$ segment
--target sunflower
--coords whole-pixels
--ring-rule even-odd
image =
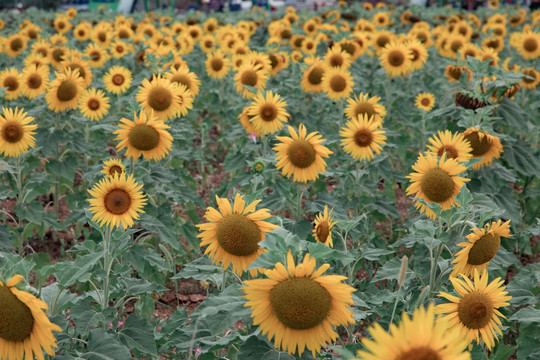
[[[239,68],[236,74],[234,79],[236,83],[236,91],[244,98],[253,99],[256,95],[256,93],[250,91],[246,86],[257,88],[259,90],[263,90],[266,85],[266,80],[268,77],[268,73],[262,70],[261,65],[256,65],[251,62],[246,62]]]
[[[349,71],[338,68],[332,68],[323,73],[321,82],[322,90],[326,92],[328,97],[332,99],[341,99],[346,97],[350,94],[353,89],[354,83],[353,79]]]
[[[314,223],[313,235],[318,242],[320,242],[329,247],[333,247],[332,233],[331,229],[338,221],[333,221],[332,214],[333,208],[328,211],[328,207],[329,206],[325,205],[323,213],[317,214],[315,218]]]
[[[436,154],[440,157],[445,154],[448,159],[455,159],[459,162],[469,161],[472,156],[472,149],[469,142],[464,138],[463,134],[457,133],[453,134],[448,129],[443,132],[438,130],[438,136],[434,136],[429,139],[431,145],[427,145],[429,152]]]
[[[38,53],[32,53],[25,57],[24,62],[24,67],[30,67],[33,65],[42,66],[46,66],[48,69],[49,59]]]
[[[120,128],[114,132],[117,136],[119,143],[117,146],[118,151],[127,148],[126,152],[126,156],[137,160],[142,154],[145,159],[150,160],[159,160],[166,156],[171,149],[173,139],[169,132],[165,131],[170,127],[160,120],[142,110],[138,117],[135,112],[133,121],[122,117],[121,121]]]
[[[76,40],[81,41],[85,41],[90,39],[90,37],[92,29],[91,25],[87,23],[79,23],[73,30],[73,34]]]
[[[416,96],[415,101],[415,106],[419,109],[429,112],[433,107],[435,103],[435,98],[433,94],[429,93],[420,93]]]
[[[92,68],[99,68],[103,67],[105,63],[109,60],[110,56],[106,50],[102,46],[91,43],[86,47],[84,54],[88,58],[88,62]]]
[[[15,275],[8,280],[5,284],[0,281],[0,317],[2,320],[2,327],[0,331],[0,359],[34,359],[34,355],[37,359],[44,359],[43,350],[50,356],[56,355],[53,349],[57,347],[55,338],[52,331],[62,332],[61,328],[49,320],[44,310],[48,309],[47,304],[30,293],[25,291],[19,290],[15,286],[24,279],[22,275]]]
[[[46,94],[45,98],[48,104],[48,108],[56,112],[77,108],[79,98],[84,90],[84,80],[79,75],[78,70],[67,69],[66,73],[56,73],[56,79],[51,82]]]
[[[402,315],[402,321],[397,325],[391,324],[388,333],[377,323],[368,330],[374,340],[364,338],[362,342],[366,350],[358,351],[359,360],[394,360],[417,359],[460,360],[471,360],[470,354],[466,350],[468,343],[459,330],[448,326],[448,321],[435,316],[435,306],[431,303],[427,309],[420,307],[415,309],[412,318],[404,311]]]
[[[322,84],[322,80],[323,76],[329,69],[327,64],[319,60],[318,60],[311,64],[309,68],[304,71],[301,82],[301,85],[305,93],[306,92],[312,92],[317,93],[323,91]]]
[[[4,91],[3,97],[7,100],[13,100],[17,99],[20,95],[22,90],[20,78],[20,74],[16,68],[7,68],[0,72],[0,87],[6,88]]]
[[[351,65],[351,55],[344,50],[339,46],[333,46],[332,48],[328,49],[324,57],[325,63],[331,68],[336,67],[343,70],[348,69]]]
[[[141,190],[143,186],[134,181],[133,175],[126,176],[125,172],[120,174],[116,174],[111,177],[105,177],[91,189],[87,191],[93,197],[87,200],[91,204],[89,211],[95,214],[91,221],[98,221],[100,226],[106,225],[112,228],[119,227],[121,223],[124,230],[134,225],[134,219],[138,220],[140,216],[139,213],[144,213],[142,208],[147,202],[144,195]]]
[[[380,54],[385,47],[389,44],[395,40],[396,36],[394,33],[384,30],[385,31],[378,31],[372,38],[372,44],[377,54]]]
[[[482,62],[489,60],[490,60],[489,65],[494,67],[498,66],[499,57],[497,53],[494,49],[490,48],[482,48],[479,58]]]
[[[5,40],[5,44],[4,48],[7,55],[11,57],[15,57],[21,54],[23,49],[24,51],[27,47],[27,39],[24,35],[20,34],[14,34],[9,37]]]
[[[490,350],[495,344],[494,340],[497,336],[496,333],[502,334],[500,327],[502,327],[499,317],[504,317],[497,308],[508,306],[508,302],[512,297],[507,295],[502,278],[497,278],[488,284],[488,274],[486,270],[481,273],[474,269],[474,282],[464,275],[461,279],[450,277],[451,282],[458,295],[456,296],[442,292],[438,295],[448,300],[452,303],[441,304],[436,307],[437,313],[444,314],[449,314],[444,317],[448,319],[450,327],[461,329],[462,334],[466,336],[468,342],[476,341],[478,345],[481,339]]]
[[[177,68],[171,68],[169,72],[168,72],[166,76],[168,80],[172,83],[180,84],[185,86],[191,93],[194,98],[199,92],[200,81],[195,73],[190,72],[189,68],[185,65]]]
[[[434,202],[439,204],[443,210],[449,210],[453,204],[460,205],[455,202],[455,198],[466,181],[470,181],[470,179],[457,176],[459,174],[467,170],[466,166],[459,164],[457,159],[447,159],[445,152],[440,159],[436,154],[430,153],[426,154],[420,154],[414,166],[412,167],[415,172],[407,176],[411,182],[406,191],[406,195],[413,195],[418,198],[422,198],[428,203]],[[416,202],[415,207],[420,209],[420,213],[425,211],[427,216],[433,219],[437,216],[434,212],[422,203]]]
[[[382,125],[383,119],[387,114],[385,106],[378,103],[381,97],[375,96],[369,98],[369,94],[360,93],[359,95],[347,99],[348,103],[347,107],[345,111],[346,116],[350,119],[356,119],[360,115],[365,115],[369,118],[374,117],[374,121]]]
[[[44,94],[49,83],[49,67],[46,65],[32,65],[23,69],[23,71],[20,76],[21,86],[21,91],[27,98],[32,99],[39,95]]]
[[[79,58],[75,57],[70,57],[62,62],[62,71],[65,72],[69,69],[74,70],[78,70],[80,76],[84,81],[84,88],[88,87],[92,83],[93,77],[89,64],[85,61]]]
[[[230,64],[229,60],[220,49],[217,51],[208,55],[205,63],[207,74],[211,77],[217,79],[221,79],[229,73]]]
[[[192,108],[192,96],[185,86],[173,83],[157,74],[151,81],[144,79],[136,96],[136,100],[140,103],[140,106],[148,113],[153,112],[156,117],[161,120],[167,120],[177,116],[187,114],[187,110]]]
[[[454,277],[460,274],[465,277],[470,277],[476,269],[480,273],[486,270],[489,263],[496,255],[500,247],[501,237],[510,237],[510,219],[504,223],[500,220],[496,222],[491,222],[491,224],[487,224],[481,229],[475,228],[471,229],[472,232],[466,236],[468,242],[463,242],[458,244],[462,249],[455,255],[455,259],[451,262],[456,264],[450,276]]]
[[[386,141],[385,131],[379,129],[380,123],[374,120],[373,116],[369,117],[366,115],[358,115],[356,118],[349,120],[340,132],[340,136],[342,137],[341,144],[345,152],[349,154],[356,160],[370,160],[374,157],[374,153],[379,154],[382,149],[381,145],[385,145]]]
[[[466,60],[468,56],[475,58],[479,58],[482,52],[480,48],[479,49],[476,45],[469,43],[465,43],[460,49],[460,58]]]
[[[381,65],[384,67],[385,71],[393,77],[401,75],[405,75],[409,70],[411,66],[412,62],[413,55],[410,49],[404,45],[396,41],[386,44],[379,57]]]
[[[322,157],[328,158],[332,152],[326,147],[320,144],[325,141],[317,132],[313,132],[306,136],[307,131],[304,125],[300,124],[298,133],[290,126],[287,127],[291,137],[281,136],[277,136],[277,140],[282,141],[272,149],[277,152],[275,160],[279,162],[275,165],[278,169],[282,169],[282,173],[289,178],[294,174],[294,182],[302,182],[313,181],[317,179],[319,174],[326,172],[326,163]]]
[[[236,274],[241,275],[252,262],[262,253],[266,251],[258,245],[265,237],[266,233],[279,227],[264,220],[271,216],[268,209],[254,210],[260,199],[246,205],[242,195],[236,194],[233,205],[225,198],[216,197],[219,211],[212,207],[206,208],[205,219],[210,222],[196,225],[201,232],[198,236],[201,240],[201,246],[209,245],[205,250],[205,254],[209,254],[214,264],[221,262],[221,267],[226,270],[232,263],[232,269]]]
[[[537,87],[540,82],[540,72],[538,72],[534,67],[530,67],[528,68],[522,69],[521,72],[528,77],[523,77],[522,79],[522,83],[521,83],[524,88],[531,90]]]
[[[122,66],[112,66],[109,70],[103,77],[103,82],[108,92],[113,93],[118,95],[122,94],[127,91],[130,87],[133,79],[130,70]]]
[[[119,159],[113,158],[114,159],[110,159],[103,162],[103,167],[101,171],[101,173],[105,174],[107,176],[114,177],[115,175],[119,175],[125,172],[125,167]]]
[[[472,71],[464,66],[460,66],[448,65],[445,69],[445,75],[448,79],[449,82],[458,82],[465,71],[467,75],[467,80],[470,82],[472,79]]]
[[[354,324],[353,314],[350,308],[353,303],[352,294],[356,290],[347,284],[341,283],[348,278],[340,275],[322,275],[331,265],[324,264],[316,270],[316,260],[307,253],[302,262],[296,266],[290,250],[287,257],[287,264],[277,263],[274,269],[267,270],[265,274],[269,279],[259,279],[244,281],[245,286],[241,288],[246,295],[247,303],[243,306],[251,308],[254,325],[259,325],[261,332],[270,340],[274,337],[274,346],[286,351],[290,354],[297,353],[300,357],[306,348],[314,355],[319,352],[321,346],[338,338],[338,334],[333,330],[332,326]]]
[[[469,141],[472,148],[472,158],[484,158],[480,161],[471,167],[476,170],[484,166],[490,166],[494,159],[498,159],[503,151],[503,147],[498,137],[482,132],[476,128],[468,128],[463,134],[465,140]]]
[[[109,103],[109,99],[102,90],[92,88],[86,90],[81,96],[79,100],[79,109],[84,117],[86,117],[93,121],[97,121],[101,119],[106,116],[110,107]]]
[[[428,52],[426,48],[420,41],[416,40],[411,40],[404,43],[412,54],[411,63],[411,70],[418,70],[422,68],[425,64],[427,60],[428,56]]]
[[[38,126],[33,122],[34,118],[30,116],[22,109],[19,110],[17,106],[15,109],[3,107],[3,115],[0,115],[0,153],[4,153],[4,156],[17,157],[27,152],[29,148],[34,147],[35,143],[34,133]]]
[[[109,50],[112,54],[113,57],[119,59],[123,57],[127,54],[135,52],[133,46],[129,43],[122,41],[116,41],[110,45],[110,50]]]
[[[246,132],[250,135],[255,134],[256,137],[261,138],[262,136],[261,132],[257,130],[254,126],[250,121],[250,117],[248,114],[249,107],[244,107],[242,112],[239,116],[238,114],[238,119],[241,124]]]
[[[254,99],[248,109],[247,115],[250,117],[250,121],[258,132],[264,134],[268,133],[272,134],[282,129],[289,116],[285,108],[287,104],[284,100],[280,98],[279,94],[275,94],[271,91],[267,91],[266,93],[259,92]]]

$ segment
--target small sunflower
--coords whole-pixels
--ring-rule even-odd
[[[374,153],[379,154],[382,149],[381,145],[385,145],[386,141],[385,131],[379,129],[380,123],[374,120],[374,116],[370,117],[366,115],[360,115],[353,119],[347,122],[345,126],[341,129],[340,134],[342,138],[341,143],[345,152],[349,154],[356,160],[370,160],[374,157]]]
[[[44,359],[43,350],[50,356],[56,355],[53,349],[57,347],[55,338],[52,331],[61,332],[61,328],[50,321],[45,312],[48,308],[47,304],[28,292],[20,290],[15,287],[24,278],[20,275],[15,275],[8,280],[5,284],[0,281],[0,317],[2,320],[2,325],[0,329],[0,359],[40,359]]]
[[[38,126],[33,122],[34,118],[30,116],[22,109],[15,108],[15,109],[3,107],[3,115],[0,115],[0,151],[4,156],[17,157],[27,152],[29,148],[34,147],[35,142],[34,133]]]
[[[470,354],[466,350],[468,343],[459,330],[448,326],[448,321],[440,318],[436,318],[435,307],[431,302],[427,309],[423,307],[415,309],[412,318],[404,311],[402,315],[402,321],[397,325],[391,324],[388,333],[377,323],[368,330],[373,339],[363,338],[362,343],[367,350],[357,351],[360,357],[355,360],[411,360],[416,359],[449,360],[471,360]]]
[[[102,90],[93,88],[86,90],[81,96],[79,100],[79,109],[84,117],[86,117],[91,120],[96,121],[100,120],[107,115],[110,108],[109,99]]]
[[[79,75],[78,70],[69,69],[64,73],[56,73],[56,79],[51,82],[46,94],[45,98],[48,104],[48,108],[56,112],[72,109],[76,109],[78,105],[78,101],[84,89],[84,80]]]
[[[331,228],[338,222],[333,220],[332,214],[333,208],[328,211],[328,207],[329,206],[325,205],[323,213],[317,214],[315,218],[314,223],[313,235],[318,242],[320,242],[329,247],[333,247],[332,233]]]
[[[177,68],[171,68],[169,72],[166,76],[171,83],[175,83],[179,85],[184,85],[191,93],[194,98],[199,92],[200,81],[195,73],[190,72],[189,68],[185,65]]]
[[[219,211],[212,207],[206,209],[205,218],[210,222],[196,225],[201,232],[198,236],[201,240],[201,246],[208,246],[205,250],[205,254],[209,254],[215,264],[221,262],[221,267],[226,270],[232,263],[232,269],[236,274],[241,275],[252,262],[262,253],[266,251],[258,245],[265,237],[267,233],[279,227],[264,220],[272,216],[267,208],[255,211],[256,206],[261,200],[257,200],[247,205],[242,195],[236,194],[232,206],[228,199],[216,197]]]
[[[105,174],[107,176],[114,177],[115,175],[119,175],[125,172],[125,167],[119,159],[114,158],[104,161],[103,166],[101,173]]]
[[[476,269],[480,273],[486,270],[489,263],[496,255],[500,247],[501,237],[510,237],[510,219],[504,223],[500,220],[485,225],[482,229],[475,228],[471,229],[472,232],[466,236],[468,242],[459,243],[458,246],[463,248],[455,255],[455,259],[451,262],[456,264],[450,276],[454,277],[460,275],[467,277],[471,276]]]
[[[247,115],[250,117],[250,121],[258,132],[264,134],[268,133],[272,134],[282,129],[289,116],[285,108],[287,104],[284,100],[280,98],[279,94],[275,94],[271,91],[267,91],[266,93],[259,92],[249,107]]]
[[[217,79],[221,79],[228,74],[230,66],[229,60],[220,49],[217,51],[208,55],[205,63],[206,67],[207,74],[211,77]]]
[[[339,46],[333,46],[332,48],[328,49],[324,57],[324,60],[330,69],[336,67],[342,69],[348,69],[351,65],[351,55],[345,51]]]
[[[145,212],[141,209],[146,203],[145,195],[141,191],[143,186],[134,181],[133,175],[126,176],[125,172],[111,177],[105,177],[91,189],[87,191],[93,197],[87,200],[91,204],[89,211],[95,214],[91,221],[98,221],[100,226],[106,225],[112,229],[121,225],[124,230],[134,225],[134,219],[138,221],[140,214]]]
[[[5,44],[4,48],[7,55],[11,57],[15,57],[21,54],[23,50],[27,49],[27,39],[24,35],[20,34],[14,34],[7,38],[4,43]]]
[[[142,154],[145,159],[158,161],[166,156],[172,148],[172,143],[173,139],[169,132],[165,131],[171,127],[150,114],[149,115],[142,109],[138,117],[135,112],[133,121],[122,117],[121,121],[120,128],[113,133],[118,135],[116,139],[119,142],[117,146],[118,151],[127,148],[126,152],[126,156],[137,160]]]
[[[416,96],[415,101],[415,105],[418,109],[423,110],[429,112],[433,107],[435,103],[435,98],[433,94],[429,93],[421,93]]]
[[[236,91],[244,98],[253,99],[256,95],[256,93],[252,92],[247,88],[246,89],[245,85],[256,88],[259,90],[263,90],[266,85],[266,80],[268,77],[268,73],[263,70],[260,65],[256,65],[250,62],[246,62],[238,70],[236,74],[234,79],[236,83]]]
[[[269,278],[245,281],[243,289],[247,303],[243,306],[251,308],[254,325],[259,325],[262,334],[267,336],[269,340],[275,337],[274,346],[286,351],[290,354],[297,353],[300,357],[306,348],[314,355],[319,352],[321,346],[338,338],[338,334],[333,330],[332,326],[354,324],[353,314],[350,308],[353,303],[352,294],[356,290],[347,284],[341,283],[348,278],[340,275],[322,275],[331,265],[324,264],[316,270],[316,260],[307,253],[302,262],[296,266],[290,250],[287,256],[287,264],[277,263],[274,269],[266,270],[265,275]]]
[[[46,65],[32,65],[25,68],[21,74],[20,78],[21,82],[21,88],[22,92],[28,99],[32,99],[46,92],[46,89],[49,83],[49,67]]]
[[[384,116],[387,114],[386,109],[384,105],[377,103],[380,101],[380,97],[376,96],[369,98],[369,94],[360,93],[359,95],[348,99],[348,104],[345,113],[348,118],[352,120],[357,118],[357,116],[365,115],[369,118],[374,117],[374,121],[380,124],[382,124]]]
[[[4,91],[3,97],[7,100],[13,100],[17,99],[20,95],[22,90],[21,83],[20,74],[16,68],[7,68],[0,72],[0,87],[6,88]]]
[[[307,131],[304,125],[300,124],[298,134],[290,125],[288,128],[291,137],[281,136],[276,137],[281,142],[272,149],[277,152],[275,160],[278,161],[276,165],[277,169],[282,169],[282,173],[289,178],[294,174],[294,182],[302,182],[313,181],[317,179],[320,173],[326,172],[326,163],[323,158],[327,158],[332,152],[326,147],[320,144],[325,141],[317,132],[313,132],[307,135]]]
[[[476,128],[468,128],[463,134],[465,140],[469,141],[472,148],[471,155],[472,153],[472,158],[484,158],[480,161],[471,167],[476,170],[484,166],[490,166],[494,159],[499,158],[503,151],[503,147],[498,137],[482,132]]]
[[[322,80],[323,76],[329,69],[327,64],[319,60],[311,64],[309,68],[304,71],[301,82],[301,85],[305,93],[306,92],[312,92],[317,93],[323,90],[322,84]]]
[[[148,114],[153,111],[154,115],[161,120],[167,120],[187,113],[187,109],[191,107],[192,99],[191,95],[185,86],[172,83],[159,75],[153,77],[152,81],[144,79],[136,96],[136,100],[140,103],[140,105]]]
[[[354,83],[353,79],[351,75],[347,70],[343,70],[338,68],[331,68],[323,74],[321,82],[322,90],[326,92],[328,97],[332,99],[341,99],[349,96],[349,95],[353,89]]]
[[[424,66],[427,61],[428,56],[428,52],[425,46],[418,40],[411,40],[404,43],[412,54],[411,65],[411,70],[419,70]]]
[[[479,274],[477,270],[474,270],[474,281],[470,281],[468,277],[461,279],[450,277],[451,282],[458,295],[456,296],[442,292],[438,294],[451,302],[436,306],[437,313],[444,314],[449,314],[442,318],[447,318],[451,328],[459,328],[466,337],[469,343],[474,340],[478,345],[481,339],[490,350],[495,344],[494,339],[497,339],[497,332],[502,336],[501,328],[502,326],[499,316],[505,318],[497,308],[508,306],[508,302],[512,297],[507,295],[502,278],[497,278],[488,284],[488,273],[485,271]]]
[[[106,90],[111,93],[119,95],[125,93],[130,87],[133,79],[130,70],[122,66],[114,66],[109,69],[109,71],[104,75],[103,80]]]
[[[425,154],[420,154],[418,159],[413,167],[414,172],[407,176],[411,182],[406,191],[406,195],[413,195],[418,198],[422,198],[428,203],[434,202],[439,204],[443,210],[449,210],[453,204],[460,205],[455,202],[455,198],[466,181],[470,181],[470,179],[457,176],[459,174],[467,170],[465,166],[458,163],[457,159],[446,159],[446,152],[439,158],[436,154],[430,153]],[[420,209],[421,213],[425,211],[427,216],[434,219],[436,214],[426,206],[420,202],[416,202],[415,207]]]
[[[88,62],[92,68],[99,68],[103,67],[105,63],[109,60],[110,56],[107,51],[107,50],[103,48],[99,45],[92,43],[85,49],[84,55],[88,58]]]
[[[436,154],[440,157],[445,154],[448,159],[455,159],[459,162],[469,161],[472,156],[472,149],[469,142],[464,138],[463,134],[457,133],[453,134],[448,129],[443,132],[438,130],[438,136],[435,136],[429,139],[431,145],[427,145],[429,152]]]
[[[523,34],[519,39],[518,48],[520,55],[524,58],[534,60],[540,56],[540,35],[534,32],[528,31]]]
[[[381,65],[385,69],[386,73],[393,77],[401,75],[404,75],[408,73],[412,64],[413,55],[410,49],[404,45],[397,41],[395,41],[388,44],[383,48],[379,57]]]

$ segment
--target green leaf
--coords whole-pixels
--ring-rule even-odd
[[[539,301],[539,293],[538,289],[540,281],[540,263],[532,263],[521,269],[517,275],[513,277],[507,287],[507,291],[513,296],[510,302],[513,306],[536,305]]]
[[[39,225],[42,223],[44,210],[40,201],[34,201],[28,204],[23,204],[18,201],[14,209],[17,216],[22,219],[26,220],[31,223]]]
[[[506,360],[512,356],[516,351],[517,350],[515,346],[506,345],[502,344],[499,344],[496,349],[495,353],[491,358],[490,356],[490,360]]]
[[[153,328],[146,320],[139,316],[132,313],[127,319],[124,326],[122,328],[118,333],[118,337],[120,341],[130,348],[134,348],[144,353],[157,356],[156,344],[155,344]]]
[[[13,249],[13,241],[11,237],[11,233],[8,227],[8,226],[2,224],[1,226],[0,224],[0,252],[11,252]]]
[[[71,261],[59,262],[55,264],[55,276],[60,284],[65,287],[67,287],[77,282],[82,283],[87,282],[93,274],[91,270],[95,265],[103,256],[105,252],[101,251],[99,252],[82,256],[78,256],[76,260],[72,262]]]
[[[540,309],[536,309],[530,306],[525,308],[521,309],[512,315],[508,320],[511,321],[517,321],[521,323],[540,323]]]
[[[258,336],[252,336],[245,341],[241,346],[237,355],[238,359],[247,360],[295,360],[296,358],[292,356],[285,352],[281,352],[276,350]]]
[[[372,282],[383,280],[396,280],[398,279],[401,266],[401,259],[396,257],[395,257],[385,263],[382,267],[377,270],[377,272],[372,280]],[[414,275],[413,271],[407,268],[407,274],[405,283],[413,277]]]
[[[124,278],[122,280],[126,286],[126,290],[127,294],[132,295],[147,294],[156,292],[157,293],[163,292],[167,290],[167,288],[157,284],[149,282],[143,279],[138,279]]]
[[[69,307],[72,303],[76,303],[78,296],[68,291],[69,290],[59,288],[58,283],[54,283],[50,285],[41,289],[41,298],[49,307],[48,314],[53,316],[53,307],[54,309],[54,313],[57,313]]]
[[[99,328],[91,331],[88,339],[87,350],[84,354],[80,355],[81,358],[92,360],[131,360],[132,357],[128,348],[124,345],[118,342],[114,336],[103,329]]]
[[[524,146],[520,143],[516,143],[511,145],[506,145],[504,148],[503,157],[514,169],[523,174],[529,176],[533,176],[540,177],[540,163],[538,159],[538,155],[534,155],[530,149],[530,148]]]
[[[308,243],[308,251],[310,256],[314,257],[322,262],[336,261],[340,261],[343,265],[347,265],[355,261],[355,258],[350,254],[343,251],[334,249],[327,246],[321,243],[317,242],[318,243]]]
[[[211,261],[205,256],[203,256],[185,265],[185,266],[178,274],[174,275],[171,279],[189,279],[189,278],[201,281],[210,281],[216,283],[218,286],[221,282],[221,275],[222,271],[219,266],[212,265]]]

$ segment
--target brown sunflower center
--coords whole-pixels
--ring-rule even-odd
[[[117,165],[114,165],[110,167],[108,173],[111,176],[118,175],[122,174],[122,169],[121,167]]]
[[[495,235],[491,234],[484,234],[481,238],[477,240],[471,248],[469,252],[467,263],[471,265],[481,265],[486,263],[495,257],[497,253],[500,246],[500,236]]]
[[[344,62],[344,57],[339,54],[335,54],[329,58],[329,63],[331,66],[332,67],[340,67],[342,66]]]
[[[330,229],[329,224],[327,220],[322,220],[318,225],[316,229],[316,232],[318,240],[323,243],[327,243],[326,242],[330,233]]]
[[[130,194],[126,191],[122,189],[113,189],[105,196],[104,200],[104,204],[107,211],[111,213],[116,215],[120,215],[126,213],[130,209],[132,201]]]
[[[536,39],[531,37],[529,38],[527,38],[523,43],[523,49],[527,52],[531,52],[531,53],[537,50],[538,48],[538,43]]]
[[[27,79],[27,86],[32,89],[39,89],[42,84],[42,77],[40,74],[34,73],[30,75],[29,75]]]
[[[442,203],[451,198],[454,192],[454,182],[449,174],[445,171],[441,169],[435,168],[426,171],[422,178],[420,183],[422,191],[430,201],[438,203]]]
[[[355,47],[352,43],[342,43],[341,45],[341,49],[346,52],[350,55],[353,56],[355,53],[356,48]]]
[[[367,129],[360,129],[355,133],[354,137],[354,141],[358,147],[367,147],[371,145],[373,140],[373,136],[371,132]]]
[[[462,41],[460,40],[455,40],[457,41],[452,41],[450,45],[450,50],[451,48],[452,52],[457,53],[459,50],[463,45]]]
[[[337,93],[342,92],[346,89],[347,85],[347,83],[346,79],[342,76],[338,74],[339,75],[334,75],[330,80],[329,85],[332,90]]]
[[[98,51],[92,51],[89,56],[92,61],[98,62],[101,58],[101,53]]]
[[[422,105],[427,107],[428,106],[430,105],[430,100],[427,98],[423,98],[421,101],[421,103]]]
[[[316,158],[316,152],[313,146],[308,141],[299,139],[294,141],[289,147],[287,154],[290,162],[295,166],[299,168],[303,169],[308,167],[314,163]]]
[[[148,125],[144,124],[138,124],[130,130],[128,137],[129,141],[132,146],[138,150],[142,151],[146,151],[154,149],[158,145],[160,140],[160,136],[158,132],[152,127]]]
[[[253,87],[257,85],[258,79],[258,78],[257,74],[255,70],[247,70],[242,73],[241,78],[241,83],[244,85],[253,86]]]
[[[223,68],[224,64],[223,60],[219,58],[213,58],[210,63],[210,67],[215,71],[219,71]]]
[[[271,104],[265,104],[260,111],[260,116],[262,120],[270,122],[270,121],[274,121],[277,115],[277,110],[275,105]]]
[[[24,130],[22,126],[22,125],[17,122],[13,121],[11,121],[4,125],[3,129],[3,136],[2,136],[5,141],[9,143],[16,143],[20,141],[24,134]]]
[[[478,132],[474,132],[465,136],[465,139],[469,141],[471,145],[472,149],[472,153],[473,157],[480,157],[487,153],[491,149],[492,145],[488,140],[487,135],[480,139]]]
[[[191,90],[191,82],[189,78],[186,74],[176,74],[176,75],[172,77],[171,82],[184,85],[189,90]]]
[[[7,88],[9,92],[10,91],[14,91],[18,89],[19,85],[17,78],[13,76],[9,76],[5,78],[3,82],[3,86]]]
[[[458,156],[458,152],[456,148],[450,145],[445,145],[441,147],[440,147],[437,153],[437,154],[440,158],[445,152],[448,159],[456,159]]]
[[[119,86],[123,85],[125,81],[125,77],[121,74],[114,74],[111,79],[111,81],[114,85]]]
[[[452,79],[457,80],[459,80],[461,77],[463,70],[461,67],[450,66],[448,73]]]
[[[64,55],[64,50],[58,48],[54,50],[53,49],[52,55],[53,59],[57,62],[59,62],[63,61]]]
[[[381,49],[385,47],[390,41],[389,37],[385,35],[381,35],[383,36],[379,36],[376,41],[377,44]]]
[[[270,304],[275,315],[283,325],[289,328],[297,330],[304,330],[313,328],[319,326],[327,317],[332,307],[332,297],[328,291],[320,284],[314,280],[303,277],[291,278],[281,282],[274,286],[270,292]]]
[[[127,30],[123,29],[121,29],[118,34],[119,38],[124,39],[128,39],[130,36],[129,32]]]
[[[8,341],[19,343],[28,338],[32,332],[34,324],[34,318],[30,309],[27,305],[16,297],[7,286],[0,286],[0,338]]]
[[[120,54],[124,52],[125,48],[122,45],[118,45],[115,47],[115,51]]]
[[[158,86],[151,89],[148,96],[148,103],[151,108],[157,111],[162,111],[166,110],[171,106],[173,98],[171,93],[168,89]]]
[[[11,41],[10,46],[11,50],[16,51],[18,51],[23,47],[23,43],[22,39],[18,38],[16,38]]]
[[[374,107],[371,103],[367,102],[357,103],[354,110],[355,116],[362,115],[367,115],[368,118],[372,118],[371,117],[376,115],[376,111]]]
[[[394,67],[398,67],[402,65],[405,61],[405,54],[400,50],[397,49],[395,50],[390,51],[387,58],[390,65]]]
[[[262,237],[260,229],[254,222],[243,215],[238,214],[225,215],[218,223],[216,232],[218,242],[223,249],[230,254],[237,256],[247,256],[252,255],[258,251],[259,247],[258,243],[260,242]]]
[[[74,81],[72,80],[66,80],[61,83],[57,90],[57,98],[61,101],[67,102],[73,99],[77,96],[78,90],[76,85]]]
[[[35,50],[36,53],[42,55],[43,57],[47,57],[48,53],[48,50],[44,48],[37,48],[39,49]]]
[[[416,62],[420,57],[420,52],[416,49],[412,48],[410,49],[412,56],[412,62]]]
[[[317,85],[318,85],[321,83],[323,74],[324,74],[324,70],[323,69],[319,67],[314,67],[310,72],[308,76],[308,80],[310,84]]]
[[[432,348],[425,346],[420,347],[415,347],[408,350],[400,354],[395,360],[440,360],[442,359],[438,352]]]
[[[272,69],[276,68],[279,64],[279,61],[275,54],[270,54],[269,56],[270,62]]]
[[[99,32],[97,36],[98,40],[101,42],[105,42],[107,39],[107,34],[104,32]]]
[[[87,105],[90,110],[95,111],[99,109],[100,107],[100,102],[99,100],[95,98],[92,98],[88,100]]]
[[[480,329],[489,324],[493,313],[493,305],[491,299],[486,294],[475,292],[464,295],[458,305],[458,317],[465,327],[472,329]]]

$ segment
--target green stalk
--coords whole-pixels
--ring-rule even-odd
[[[433,298],[436,288],[435,280],[437,269],[438,259],[444,247],[444,243],[442,243],[436,248],[434,256],[432,259],[431,264],[430,278],[429,289],[429,299]]]
[[[303,194],[302,185],[298,185],[297,190],[297,194],[296,221],[300,221],[302,213],[302,200]]]
[[[112,268],[113,258],[111,251],[111,230],[108,226],[103,233],[103,244],[105,252],[104,265],[105,275],[103,289],[104,293],[102,306],[102,310],[108,307],[109,300],[110,284],[110,273]]]

